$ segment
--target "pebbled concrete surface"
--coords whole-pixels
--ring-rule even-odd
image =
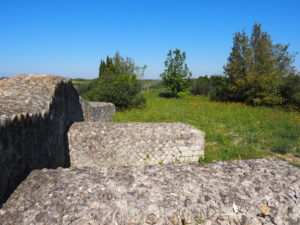
[[[123,166],[73,169],[39,170],[33,171],[11,196],[0,212],[0,224],[89,224],[113,225],[130,224],[154,224],[158,225],[169,224],[177,225],[188,224],[279,224],[285,224],[296,225],[300,224],[300,169],[289,165],[285,162],[272,159],[221,162],[206,164],[137,166],[127,167]]]

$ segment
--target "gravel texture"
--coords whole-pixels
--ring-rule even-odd
[[[39,170],[33,171],[27,179],[20,185],[0,211],[0,224],[100,224],[104,225],[131,224],[155,224],[159,225],[168,224],[178,225],[187,224],[279,224],[300,225],[300,169],[289,165],[285,162],[272,159],[221,162],[206,164],[137,166],[127,167],[123,166],[73,169]]]
[[[78,167],[86,166],[109,165],[140,165],[170,163],[197,162],[200,157],[204,155],[204,133],[192,126],[181,123],[117,123],[81,122],[72,125],[68,133],[71,163]]]

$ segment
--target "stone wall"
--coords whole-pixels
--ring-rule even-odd
[[[1,80],[0,83],[0,188],[0,205],[26,176],[33,169],[46,168],[69,167],[70,163],[67,134],[70,125],[75,121],[82,121],[83,117],[78,94],[69,80],[64,78],[46,75],[28,75],[24,76],[17,76]]]
[[[285,162],[271,159],[261,159],[259,160],[251,160],[213,163],[209,164],[137,166],[127,167],[107,167],[51,170],[46,169],[33,171],[27,179],[20,185],[0,211],[0,224],[70,224],[75,225],[90,224],[113,225],[119,224],[126,225],[146,225],[150,224],[163,225],[193,225],[198,224],[213,225],[217,224],[268,225],[300,225],[300,169],[289,165]]]
[[[97,121],[102,122],[109,122],[111,121],[115,111],[115,107],[114,104],[105,102],[89,102],[85,101],[81,96],[80,98],[80,102],[83,110],[84,120],[84,121],[88,121],[97,122]]]
[[[199,158],[204,155],[204,133],[192,126],[181,123],[111,123],[85,122],[83,123],[74,123],[69,130],[68,135],[70,151],[71,163],[76,166],[118,165],[140,165],[166,163],[197,162]]]

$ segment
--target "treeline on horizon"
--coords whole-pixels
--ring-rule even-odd
[[[208,95],[212,101],[225,101],[242,102],[251,105],[265,105],[269,106],[282,105],[292,105],[300,107],[300,74],[293,65],[295,54],[290,53],[288,49],[290,45],[278,44],[273,44],[271,37],[268,33],[262,30],[260,24],[254,24],[250,38],[244,31],[235,33],[233,39],[233,45],[227,63],[224,67],[224,75],[201,76],[196,79],[191,79],[192,74],[185,62],[186,54],[178,49],[168,52],[164,72],[160,75],[166,88],[168,88],[171,97],[178,97],[178,93],[182,91],[189,91],[194,95]],[[128,57],[124,58],[118,52],[112,57],[107,56],[106,60],[101,60],[99,68],[99,77],[91,81],[86,85],[78,85],[79,92],[86,99],[90,101],[105,101],[112,102],[120,109],[143,106],[147,102],[142,92],[142,78],[146,66],[140,67],[136,65],[132,59]]]

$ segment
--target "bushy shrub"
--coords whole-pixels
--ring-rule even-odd
[[[83,94],[84,98],[90,101],[98,101],[111,102],[115,104],[118,109],[123,109],[133,107],[139,107],[145,104],[146,100],[142,93],[142,86],[141,81],[138,77],[138,73],[141,77],[141,70],[145,70],[145,67],[137,67],[131,58],[125,58],[121,57],[119,53],[116,53],[114,57],[107,57],[106,61],[101,61],[99,71],[99,78],[97,79],[91,84],[92,88],[88,91]]]
[[[209,95],[211,91],[212,87],[210,80],[211,79],[206,76],[202,77],[201,76],[196,79],[192,79],[191,82],[191,93],[194,95]]]
[[[215,75],[208,77],[209,76],[199,77],[196,79],[192,80],[191,89],[191,93],[194,95],[205,95],[209,96],[211,100],[218,101],[229,101],[230,99],[229,95],[228,86],[229,81],[227,77],[219,75]]]
[[[105,81],[105,79],[100,81],[101,82],[100,87],[101,87],[99,94],[101,97],[101,101],[113,102],[116,106],[117,107],[122,109],[126,108],[135,107],[145,104],[146,100],[142,94],[141,92],[142,90],[142,86],[140,80],[138,80],[135,74],[121,74],[112,83],[108,82]]]
[[[209,95],[211,100],[218,101],[228,101],[230,100],[228,88],[228,82],[229,84],[228,78],[219,75],[215,75],[210,77],[211,89],[210,93]]]

